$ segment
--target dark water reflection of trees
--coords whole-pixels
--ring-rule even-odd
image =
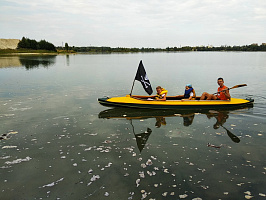
[[[26,68],[26,70],[28,70],[41,67],[47,68],[51,66],[55,65],[57,55],[22,55],[20,56],[0,56],[0,68],[20,67],[22,66]],[[68,64],[69,66],[69,58],[67,58]]]
[[[28,70],[35,68],[43,67],[46,68],[55,64],[55,61],[56,55],[51,55],[47,56],[23,56],[19,57],[19,60],[24,67]]]

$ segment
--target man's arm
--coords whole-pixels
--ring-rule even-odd
[[[230,89],[226,88],[227,89],[222,91],[228,99],[229,101],[231,99],[230,92],[229,94],[229,90]]]

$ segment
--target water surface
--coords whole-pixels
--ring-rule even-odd
[[[0,57],[0,149],[1,199],[158,199],[250,199],[265,199],[265,174],[266,170],[265,147],[266,92],[265,87],[266,54],[258,52],[247,53],[231,52],[191,52],[187,53],[157,53],[76,55],[62,56],[16,56]],[[187,83],[191,83],[199,96],[204,91],[215,93],[218,86],[216,82],[218,77],[223,77],[228,87],[245,83],[249,86],[229,91],[232,97],[241,98],[252,97],[255,101],[254,107],[237,110],[178,111],[151,111],[131,109],[114,109],[101,106],[97,101],[97,97],[110,96],[119,96],[129,94],[140,59],[142,59],[154,90],[158,84],[170,91],[169,95],[182,94]],[[140,83],[136,82],[132,94],[145,94]]]

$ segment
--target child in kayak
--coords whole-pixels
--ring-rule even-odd
[[[157,95],[153,97],[158,101],[166,101],[166,96],[168,91],[161,87],[162,86],[158,86],[156,87]]]
[[[194,100],[196,98],[196,94],[194,89],[193,88],[191,84],[187,84],[185,87],[185,90],[184,95],[178,95],[177,98],[182,98],[190,100]]]

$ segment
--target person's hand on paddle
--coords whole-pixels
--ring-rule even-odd
[[[227,89],[220,91],[225,94],[227,93],[225,92],[229,90],[229,89],[228,87]]]

